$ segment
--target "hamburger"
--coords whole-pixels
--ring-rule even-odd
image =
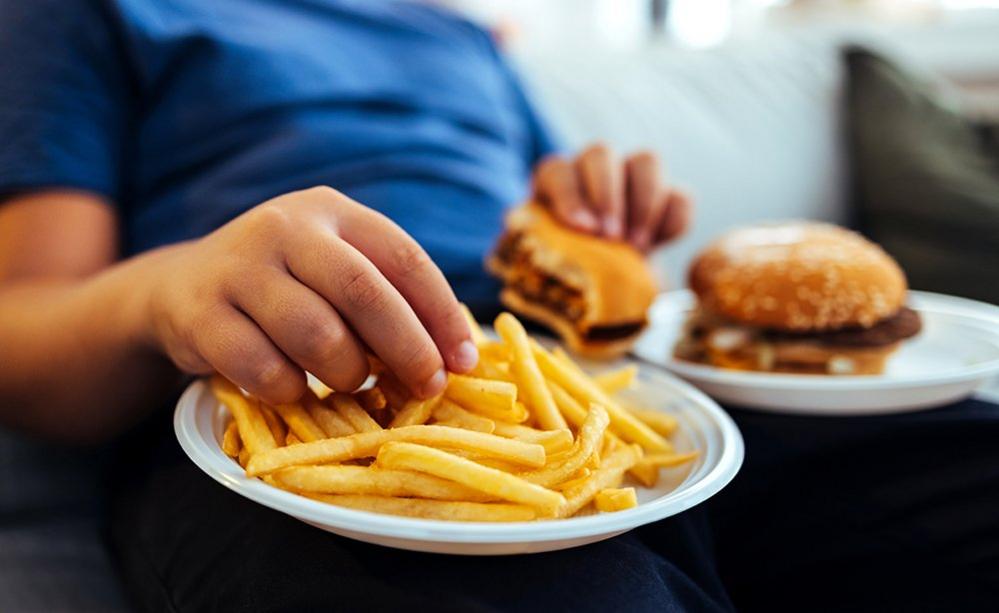
[[[840,375],[880,374],[887,360],[904,340],[920,333],[921,317],[906,305],[907,281],[899,266],[883,249],[856,233],[828,223],[790,222],[737,229],[719,238],[697,256],[690,267],[689,282],[698,304],[687,320],[683,335],[673,351],[678,359],[741,370]]]
[[[609,240],[576,232],[561,225],[541,205],[530,203],[511,211],[507,218],[505,230],[486,265],[505,284],[499,296],[502,303],[517,314],[548,327],[557,333],[571,350],[586,357],[604,359],[615,357],[627,351],[647,324],[647,311],[657,293],[656,284],[642,255],[628,243]]]

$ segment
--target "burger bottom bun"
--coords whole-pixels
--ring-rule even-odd
[[[639,333],[616,340],[595,342],[587,341],[573,325],[570,321],[547,308],[527,300],[514,290],[508,288],[500,291],[500,300],[503,305],[520,315],[545,326],[554,331],[573,353],[580,355],[586,358],[598,360],[608,360],[621,356],[629,350],[639,335]]]
[[[882,373],[888,359],[899,347],[901,342],[875,347],[838,346],[808,341],[790,340],[778,340],[725,352],[681,341],[674,352],[675,357],[682,360],[737,370],[799,374],[844,375],[874,375]]]

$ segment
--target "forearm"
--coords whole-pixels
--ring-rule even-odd
[[[119,264],[83,281],[50,282],[32,281],[0,288],[0,422],[46,436],[79,441],[97,440],[121,430],[159,402],[178,381],[178,371],[154,347],[148,336],[147,286],[155,278],[156,262],[163,254],[154,253]]]

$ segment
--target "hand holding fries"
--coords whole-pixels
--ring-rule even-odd
[[[248,476],[260,477],[269,484],[316,500],[353,509],[431,519],[466,521],[521,521],[570,517],[591,505],[598,512],[618,512],[638,505],[637,489],[621,485],[628,474],[645,487],[655,485],[661,469],[693,461],[697,453],[673,453],[668,437],[679,427],[674,417],[655,411],[630,407],[613,397],[616,392],[632,385],[638,372],[633,366],[592,378],[562,353],[551,353],[530,339],[515,317],[504,313],[495,322],[501,341],[490,340],[469,317],[472,335],[480,347],[480,362],[470,375],[451,375],[442,394],[426,399],[411,397],[390,373],[380,368],[370,384],[354,394],[325,389],[323,398],[308,390],[300,402],[270,406],[216,375],[211,389],[232,415],[221,442],[224,452],[245,467]]]

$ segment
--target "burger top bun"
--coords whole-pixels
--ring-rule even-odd
[[[858,234],[831,224],[797,221],[753,226],[731,231],[710,244],[692,263],[688,282],[704,308],[734,321],[754,326],[794,331],[820,331],[854,326],[869,327],[896,312],[905,302],[907,284],[904,274],[896,262],[878,246]]]

